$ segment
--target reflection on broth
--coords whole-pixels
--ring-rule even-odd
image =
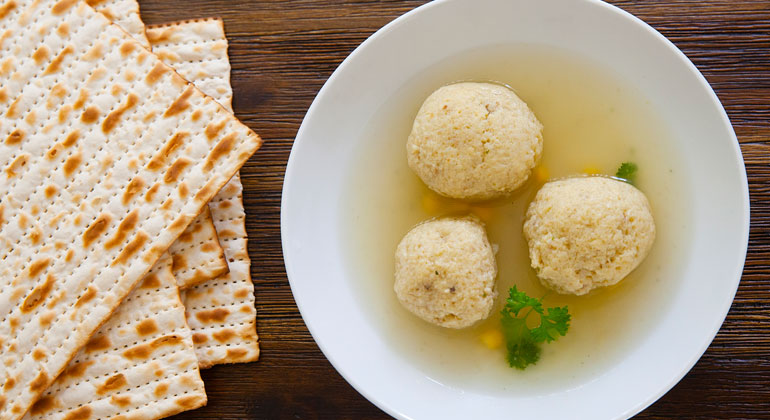
[[[446,385],[492,392],[538,393],[568,389],[595,377],[640,343],[650,329],[666,312],[669,291],[677,287],[682,267],[676,262],[685,257],[690,236],[688,225],[689,214],[688,181],[678,167],[679,158],[663,119],[634,87],[572,55],[544,47],[507,46],[469,52],[421,72],[383,104],[370,123],[354,154],[347,197],[342,198],[349,212],[342,215],[349,230],[344,236],[351,266],[349,276],[374,329],[381,334],[383,341],[431,378]],[[509,197],[491,202],[471,204],[441,197],[429,190],[407,166],[405,144],[415,115],[423,101],[435,88],[459,80],[495,81],[510,85],[530,107],[544,126],[543,158],[526,184]],[[522,229],[526,207],[546,180],[582,174],[614,174],[621,162],[634,161],[639,167],[636,185],[649,197],[657,227],[657,238],[651,252],[641,266],[619,284],[580,297],[555,294],[542,286],[531,269]],[[427,324],[400,306],[393,291],[394,251],[401,238],[415,225],[434,216],[473,214],[485,222],[490,242],[499,246],[497,255],[499,295],[491,317],[465,330],[449,330]],[[568,335],[543,347],[541,361],[521,372],[508,367],[499,334],[499,309],[513,284],[533,297],[545,296],[545,306],[568,306],[573,319]]]

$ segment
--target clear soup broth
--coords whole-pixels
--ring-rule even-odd
[[[677,286],[682,266],[676,262],[684,258],[690,238],[688,184],[684,171],[679,170],[680,159],[664,120],[633,85],[572,54],[542,46],[504,46],[467,52],[422,72],[385,101],[369,123],[364,137],[357,143],[344,204],[345,248],[352,263],[349,277],[373,327],[394,350],[434,380],[448,386],[489,393],[543,394],[573,387],[590,380],[621,359],[665,315],[670,293]],[[436,88],[457,81],[492,81],[509,85],[530,106],[544,126],[544,156],[527,184],[509,198],[492,203],[470,204],[441,197],[430,191],[407,166],[405,145],[413,119],[424,99]],[[617,285],[581,297],[558,295],[542,287],[531,268],[522,229],[526,207],[546,180],[588,173],[614,174],[622,162],[631,161],[638,164],[637,185],[650,199],[657,228],[657,239],[649,256],[631,275]],[[490,241],[499,246],[496,307],[489,319],[465,330],[450,330],[430,325],[401,308],[393,290],[394,252],[401,238],[416,224],[437,216],[473,213],[485,222]],[[540,362],[522,371],[507,367],[504,345],[497,347],[489,340],[499,328],[499,311],[513,284],[535,297],[545,296],[545,306],[568,306],[573,318],[568,335],[544,346]]]

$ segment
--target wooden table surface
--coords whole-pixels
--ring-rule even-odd
[[[258,323],[262,352],[261,361],[252,364],[215,367],[203,373],[209,397],[208,407],[177,416],[181,419],[387,419],[386,415],[363,398],[338,375],[319,350],[304,325],[291,294],[282,259],[279,218],[283,174],[295,134],[314,96],[339,63],[360,43],[387,22],[424,2],[416,0],[383,1],[273,0],[145,0],[141,2],[142,18],[149,24],[217,15],[224,19],[230,46],[235,113],[266,140],[263,148],[243,169],[252,269],[257,295]],[[643,419],[698,418],[751,419],[770,418],[770,164],[770,0],[612,0],[617,5],[648,22],[680,47],[708,79],[726,108],[741,143],[751,186],[752,226],[746,267],[734,304],[718,336],[694,369],[671,391],[637,417]]]

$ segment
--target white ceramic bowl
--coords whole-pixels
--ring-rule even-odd
[[[747,179],[739,146],[727,116],[710,86],[689,60],[670,42],[644,22],[619,9],[596,0],[448,0],[429,3],[391,22],[368,39],[343,62],[326,83],[308,111],[293,146],[286,173],[281,212],[282,241],[287,272],[296,302],[308,327],[319,346],[340,374],[364,396],[394,417],[416,419],[523,418],[624,419],[644,409],[676,384],[701,356],[717,332],[731,304],[740,279],[748,241],[749,209]],[[682,279],[664,319],[621,360],[592,381],[563,391],[535,396],[495,396],[438,384],[400,357],[368,321],[349,284],[341,214],[344,204],[340,201],[353,158],[354,143],[362,141],[367,122],[387,98],[417,72],[463,51],[491,45],[529,43],[555,46],[578,54],[634,83],[665,116],[684,153],[682,165],[693,179],[694,237]]]

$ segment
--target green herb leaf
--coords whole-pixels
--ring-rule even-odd
[[[617,171],[615,176],[626,181],[634,186],[636,174],[638,169],[638,167],[635,163],[631,162],[623,162]]]
[[[519,291],[515,285],[509,292],[509,297],[506,301],[506,305],[504,311],[509,310],[507,311],[513,312],[513,316],[518,316],[519,311],[525,308],[529,307],[533,310],[539,313],[543,312],[542,304],[540,299],[530,298],[525,292]]]
[[[525,319],[518,318],[504,317],[502,322],[505,334],[507,353],[506,358],[510,366],[522,370],[531,364],[535,364],[540,358],[541,350],[539,344],[535,341],[526,325]]]
[[[504,307],[501,312],[501,322],[506,343],[507,355],[507,360],[510,366],[522,370],[539,360],[541,352],[540,342],[550,342],[567,333],[571,318],[567,307],[558,307],[543,309],[542,299],[533,298],[520,291],[515,286],[509,290],[509,296]],[[527,326],[527,317],[533,312],[540,315],[540,323],[538,327],[531,329]],[[525,309],[530,309],[520,318],[519,313]]]
[[[558,307],[548,308],[547,312],[543,315],[541,313],[541,321],[540,325],[532,330],[531,333],[534,339],[539,342],[550,342],[556,340],[559,336],[563,336],[567,333],[571,316],[568,312],[568,308],[566,306],[562,307]]]

